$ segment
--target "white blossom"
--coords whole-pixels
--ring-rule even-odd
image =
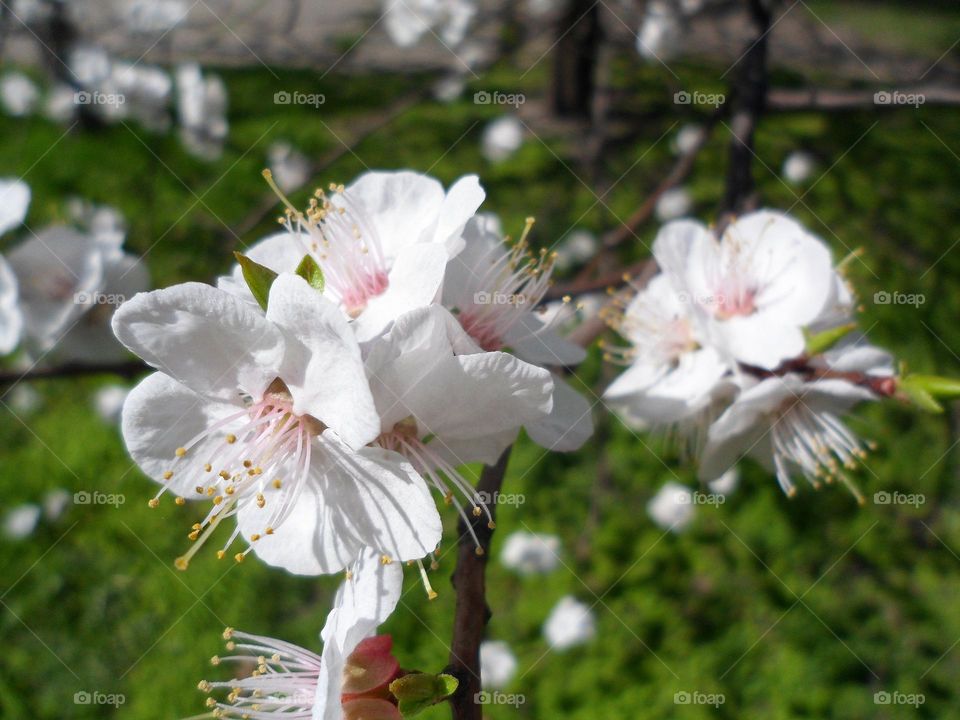
[[[4,536],[11,540],[22,540],[32,535],[35,530],[41,515],[41,508],[37,505],[29,503],[17,506],[8,511],[4,517],[2,528]]]
[[[282,274],[272,284],[266,314],[228,293],[194,282],[135,296],[118,309],[112,324],[119,340],[158,370],[131,391],[123,409],[122,431],[129,452],[147,475],[162,484],[151,505],[156,506],[163,494],[212,502],[212,507],[190,536],[196,542],[176,564],[182,568],[225,518],[236,516],[237,524],[219,555],[242,533],[249,547],[234,557],[239,561],[252,550],[264,561],[298,574],[333,573],[345,568],[362,547],[371,547],[392,560],[417,560],[433,550],[440,538],[440,518],[424,481],[404,457],[390,450],[367,446],[380,435],[380,423],[354,334],[338,308],[296,275]]]
[[[23,117],[32,113],[39,102],[40,94],[36,84],[28,77],[19,71],[9,71],[0,78],[0,101],[6,113],[14,117]]]
[[[586,643],[596,635],[596,619],[591,608],[573,597],[568,595],[561,598],[551,611],[543,627],[544,635],[553,650],[562,651]]]
[[[516,117],[512,115],[505,115],[491,122],[484,128],[481,140],[482,154],[489,161],[493,163],[504,161],[516,152],[523,143],[524,135],[524,128],[522,122]]]
[[[693,495],[690,489],[674,481],[667,481],[647,504],[647,510],[648,514],[655,524],[662,529],[676,533],[684,532],[694,519],[695,509],[692,501]]]
[[[518,665],[516,657],[506,642],[494,640],[486,640],[481,643],[479,652],[480,658],[480,672],[482,687],[486,689],[503,689],[515,675]]]
[[[506,537],[501,553],[501,563],[506,567],[522,575],[531,575],[548,573],[556,569],[560,562],[559,556],[561,548],[560,540],[557,536],[523,531],[517,531]]]

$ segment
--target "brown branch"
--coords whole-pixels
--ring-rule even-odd
[[[771,17],[762,0],[746,0],[755,30],[755,35],[739,62],[738,72],[731,94],[732,115],[730,128],[733,136],[730,145],[725,195],[722,208],[725,213],[740,213],[750,209],[755,203],[752,168],[754,153],[754,132],[760,117],[765,110],[768,79],[767,74],[767,44]]]
[[[485,515],[469,518],[473,530],[480,542],[480,549],[476,546],[464,520],[457,525],[460,536],[457,565],[452,578],[456,594],[456,606],[449,664],[445,671],[458,679],[459,685],[450,702],[454,720],[482,720],[482,706],[475,701],[475,695],[481,691],[479,657],[479,649],[490,614],[485,595],[485,570],[493,532]],[[494,499],[500,491],[511,451],[509,446],[494,465],[484,467],[477,488],[482,497]],[[491,514],[495,514],[496,502],[491,500],[488,505]]]
[[[680,156],[663,179],[632,214],[604,236],[597,254],[583,267],[572,282],[553,288],[547,292],[546,299],[554,299],[568,295],[576,295],[618,285],[622,282],[619,277],[612,277],[612,273],[599,278],[594,277],[604,258],[609,252],[636,235],[636,230],[651,218],[655,211],[657,202],[663,194],[683,181],[692,171],[696,158],[707,142],[713,129],[726,112],[725,106],[721,106],[709,116],[696,143],[685,153]],[[617,276],[621,275],[623,271],[618,271]]]
[[[767,98],[767,108],[771,111],[813,111],[830,112],[853,111],[866,109],[883,110],[891,110],[915,107],[907,102],[898,102],[896,98],[923,97],[922,104],[953,106],[960,105],[960,88],[928,85],[872,90],[842,90],[819,88],[795,89],[770,89]],[[878,93],[886,93],[886,96],[876,97]]]
[[[0,372],[0,386],[17,384],[22,381],[26,381],[69,378],[96,375],[115,375],[128,379],[132,379],[151,369],[141,361],[121,361],[123,362],[98,364],[70,363],[64,365],[25,371],[14,371]]]

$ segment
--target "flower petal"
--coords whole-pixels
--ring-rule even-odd
[[[400,249],[389,273],[389,284],[384,293],[369,300],[366,307],[354,323],[357,336],[361,342],[368,341],[384,330],[395,320],[404,313],[430,305],[436,299],[442,283],[447,260],[447,252],[442,245],[434,243],[421,243]]]
[[[10,179],[1,179],[0,184],[0,235],[18,226],[24,221],[30,203],[31,195],[29,186],[20,180]]]
[[[122,414],[121,429],[128,452],[144,473],[156,481],[167,485],[170,492],[185,498],[196,498],[195,465],[202,464],[222,451],[223,436],[234,426],[223,427],[221,432],[211,434],[192,447],[183,458],[177,458],[176,451],[217,422],[239,412],[239,406],[209,401],[160,371],[148,376],[129,392],[124,403]],[[163,477],[166,471],[173,471],[173,476],[168,480]]]
[[[294,399],[294,410],[298,415],[309,414],[333,429],[349,447],[356,449],[373,441],[380,432],[380,422],[366,377],[359,347],[352,331],[339,308],[324,298],[302,278],[289,274],[280,274],[271,287],[266,317],[283,331],[286,337],[284,359],[279,373]]]
[[[564,338],[551,329],[547,329],[534,312],[520,317],[506,334],[505,343],[521,359],[539,365],[557,367],[567,367],[578,364],[586,358],[586,351],[580,346]]]
[[[239,389],[259,400],[267,386],[277,377],[284,351],[284,341],[281,332],[253,307],[232,295],[201,283],[185,283],[165,289],[136,295],[114,312],[113,330],[120,341],[149,364],[167,373],[197,393],[229,402],[236,400]]]
[[[23,318],[18,302],[18,288],[16,278],[9,265],[4,258],[0,255],[0,355],[10,353],[18,345],[23,329]]]
[[[548,417],[526,424],[526,431],[533,440],[546,449],[561,452],[568,452],[578,450],[594,432],[591,414],[591,404],[588,399],[578,392],[567,382],[554,375],[553,407]]]

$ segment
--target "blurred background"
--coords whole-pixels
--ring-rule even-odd
[[[230,670],[209,666],[226,624],[320,650],[318,636],[339,579],[294,577],[252,561],[237,566],[201,552],[185,574],[172,568],[202,510],[169,504],[147,509],[155,488],[127,458],[117,427],[120,402],[143,369],[111,343],[106,323],[116,301],[139,290],[190,280],[209,281],[230,268],[233,254],[274,230],[277,204],[259,174],[267,166],[298,206],[318,184],[348,182],[367,169],[416,169],[449,183],[476,172],[507,232],[518,235],[528,214],[538,218],[531,241],[559,253],[554,296],[575,293],[587,323],[623,272],[649,256],[649,245],[662,221],[688,215],[712,222],[726,208],[732,128],[741,109],[755,121],[751,187],[742,206],[771,206],[794,214],[832,247],[837,260],[860,248],[849,264],[869,336],[919,371],[960,374],[960,114],[960,8],[953,2],[527,0],[520,2],[217,0],[0,0],[0,178],[21,178],[33,191],[26,223],[0,237],[0,246],[31,305],[24,344],[0,367],[0,569],[0,635],[4,649],[0,704],[2,718],[180,718],[204,712],[199,679],[226,679]],[[489,565],[490,640],[504,642],[486,653],[488,686],[506,694],[483,708],[489,718],[944,718],[956,707],[960,651],[960,511],[958,407],[934,417],[892,403],[862,409],[851,425],[878,445],[857,477],[866,505],[838,486],[786,498],[766,471],[746,462],[706,506],[665,502],[660,494],[697,488],[695,470],[665,438],[637,433],[605,410],[598,396],[617,372],[595,345],[573,381],[594,404],[596,435],[580,453],[549,455],[522,437],[512,457]],[[448,534],[433,581],[440,598],[429,603],[411,572],[403,602],[387,624],[403,667],[437,671],[446,664],[452,622],[455,515],[447,513]],[[770,85],[762,113],[749,104],[748,66]],[[450,709],[437,706],[423,717],[447,718]]]

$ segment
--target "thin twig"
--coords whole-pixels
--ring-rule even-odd
[[[481,691],[479,657],[479,649],[490,614],[485,595],[485,571],[493,530],[488,524],[486,514],[469,520],[482,548],[480,555],[463,518],[457,527],[460,536],[457,565],[451,580],[456,592],[456,606],[449,664],[445,671],[458,679],[459,685],[450,702],[454,720],[482,720],[482,705],[476,702],[475,697]],[[509,446],[494,465],[484,467],[476,489],[482,497],[495,498],[500,492],[511,451]],[[488,502],[490,513],[495,514],[496,502]]]
[[[707,142],[713,129],[726,112],[722,105],[718,110],[711,114],[705,123],[697,142],[677,159],[665,177],[628,218],[606,234],[596,255],[586,264],[573,281],[564,286],[548,291],[547,299],[559,298],[567,294],[573,295],[605,288],[610,285],[617,285],[621,282],[615,278],[611,280],[606,277],[594,278],[599,266],[608,253],[631,238],[635,237],[636,230],[653,216],[657,202],[664,193],[681,183],[692,171],[696,158]]]
[[[843,90],[820,88],[794,89],[770,89],[767,96],[767,110],[780,112],[799,111],[838,112],[868,109],[881,110],[914,109],[918,104],[952,106],[960,105],[960,88],[946,86],[917,86],[860,90]]]
[[[124,361],[115,363],[92,364],[82,363],[71,363],[53,367],[34,369],[26,371],[12,371],[0,372],[0,386],[10,385],[25,381],[70,378],[97,375],[115,375],[128,379],[132,379],[151,369],[141,361]]]

